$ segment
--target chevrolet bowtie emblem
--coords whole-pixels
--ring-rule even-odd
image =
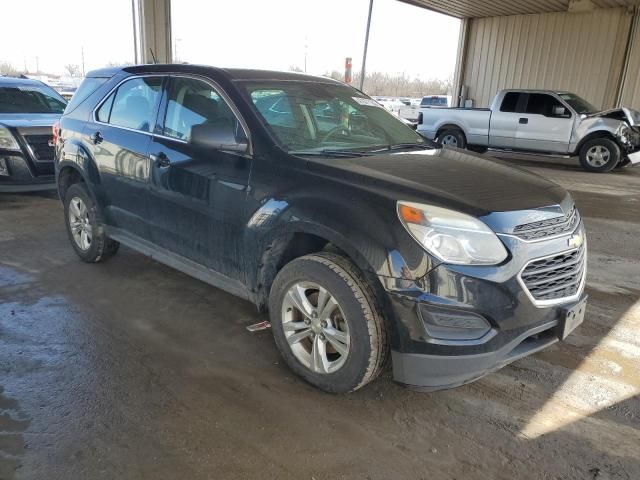
[[[577,233],[573,235],[568,239],[568,246],[571,248],[578,248],[583,245],[584,241],[584,237],[583,237],[582,233]]]

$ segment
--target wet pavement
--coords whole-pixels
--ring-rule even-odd
[[[126,249],[104,264],[90,265],[79,262],[67,240],[59,200],[52,194],[0,195],[0,479],[246,479],[250,478],[335,479],[640,479],[640,168],[603,175],[584,173],[572,161],[534,160],[523,157],[513,162],[558,182],[570,190],[586,222],[590,251],[587,290],[591,298],[585,322],[563,343],[515,363],[469,386],[430,394],[411,392],[392,383],[389,372],[365,389],[344,397],[320,393],[293,376],[280,360],[268,331],[249,335],[244,326],[263,320],[250,304]]]

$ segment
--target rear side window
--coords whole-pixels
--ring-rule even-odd
[[[162,86],[162,77],[150,77],[136,78],[122,83],[114,93],[100,107],[97,113],[98,121],[116,126],[147,132],[151,132],[155,121],[155,113]]]
[[[517,111],[517,106],[519,101],[522,94],[518,92],[507,92],[502,102],[500,109],[501,112],[505,112],[512,113]]]
[[[82,82],[71,98],[71,99],[67,105],[66,112],[71,112],[87,98],[93,93],[109,79],[105,78],[86,77]]]

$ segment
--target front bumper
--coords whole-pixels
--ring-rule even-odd
[[[393,372],[394,380],[409,387],[423,391],[431,391],[452,388],[474,381],[505,366],[514,361],[532,354],[544,349],[560,340],[562,333],[560,329],[560,318],[526,330],[521,333],[496,350],[479,353],[456,355],[456,349],[451,347],[451,355],[435,355],[392,351]],[[571,307],[585,300],[585,295]]]
[[[523,241],[512,235],[499,235],[511,254],[509,259],[501,266],[458,266],[441,264],[432,269],[423,278],[412,281],[394,278],[381,279],[387,291],[388,313],[394,320],[391,345],[394,379],[398,382],[418,389],[435,390],[455,387],[473,381],[518,359],[536,352],[558,341],[562,335],[566,309],[585,300],[584,288],[586,273],[586,244],[574,249],[572,242],[577,233],[585,235],[581,221],[573,232],[540,241]],[[522,272],[532,262],[538,263],[541,259],[563,257],[578,251],[583,252],[579,286],[573,294],[550,300],[535,299],[522,280]],[[443,334],[433,327],[434,311],[441,319],[449,314],[468,332],[477,318],[484,320],[486,328],[474,331],[474,336]],[[567,277],[564,270],[560,276]]]
[[[640,150],[627,154],[627,158],[628,158],[630,163],[634,166],[640,164]]]
[[[0,175],[0,192],[24,192],[50,190],[56,188],[53,162],[40,162],[36,164],[28,157],[21,152],[0,150],[0,158],[7,169],[4,173]]]

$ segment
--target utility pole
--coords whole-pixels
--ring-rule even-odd
[[[132,12],[133,39],[134,49],[134,64],[142,63],[139,59],[138,49],[137,28],[138,28],[136,20],[136,5],[135,0],[131,0]]]
[[[309,39],[305,38],[305,43],[304,62],[304,72],[307,73],[307,65],[308,47],[308,40]]]
[[[366,32],[363,56],[361,73],[360,80],[360,90],[363,90],[366,68],[366,62],[368,45],[370,28],[371,21],[372,15],[373,1],[375,0],[370,0]]]
[[[84,52],[84,48],[85,47],[81,46],[81,55],[82,71],[82,75],[84,78],[85,74],[85,61]]]
[[[36,73],[39,73],[39,57],[37,56],[35,57],[36,63]]]

